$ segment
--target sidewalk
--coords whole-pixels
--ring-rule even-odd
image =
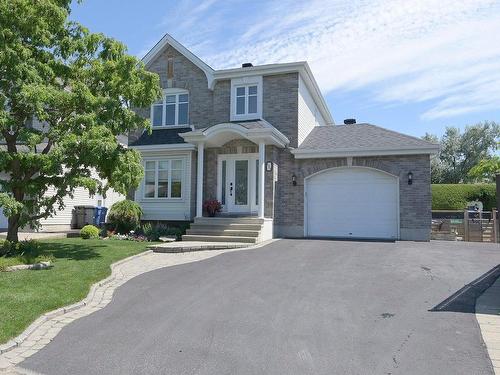
[[[496,375],[500,375],[500,278],[498,278],[493,285],[484,292],[476,301],[476,317],[480,327],[483,339],[485,343]]]

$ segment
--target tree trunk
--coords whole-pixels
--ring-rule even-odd
[[[8,228],[7,237],[6,239],[11,242],[17,242],[19,241],[18,237],[19,225],[19,220],[20,216],[21,215],[17,214],[8,218]]]

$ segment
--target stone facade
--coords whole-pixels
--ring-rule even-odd
[[[402,155],[398,156],[388,156],[353,158],[352,165],[374,168],[399,177],[400,213],[400,238],[404,240],[429,240],[431,221],[430,161],[429,155]],[[279,156],[278,160],[279,168],[277,188],[274,205],[274,220],[276,235],[288,237],[304,237],[304,179],[317,172],[330,168],[347,166],[347,158],[303,159],[294,159],[293,155],[287,150],[279,150]],[[413,184],[408,186],[407,175],[410,170],[413,174]],[[292,174],[296,176],[297,186],[292,185]]]
[[[304,178],[322,170],[347,165],[347,158],[303,159],[295,159],[289,148],[281,149],[274,146],[266,146],[266,162],[272,162],[272,171],[265,171],[265,217],[274,219],[275,236],[300,237],[304,236]],[[189,90],[189,117],[191,126],[198,129],[230,121],[231,80],[218,80],[213,90],[209,89],[205,73],[180,53],[171,47],[167,47],[156,59],[149,64],[148,69],[159,74],[162,88],[175,87]],[[352,165],[369,167],[385,171],[399,177],[400,181],[400,239],[417,240],[427,240],[430,234],[431,214],[430,181],[430,164],[428,155],[415,155],[413,156],[390,156],[353,158]],[[297,148],[298,142],[299,73],[293,73],[263,76],[263,118],[285,135],[290,141],[290,148]],[[246,140],[234,140],[221,147],[205,149],[203,200],[217,199],[217,158],[219,154],[258,153],[258,145]],[[191,215],[195,216],[196,196],[196,152],[194,152],[191,173]],[[169,60],[174,62],[173,79],[167,79],[167,64]],[[414,185],[407,185],[407,175],[410,170],[414,174]],[[144,116],[149,117],[150,109],[137,110]],[[292,185],[292,175],[296,176],[296,185]]]

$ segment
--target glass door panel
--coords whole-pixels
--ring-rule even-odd
[[[235,187],[235,205],[248,205],[248,160],[235,160],[235,179],[234,183]]]

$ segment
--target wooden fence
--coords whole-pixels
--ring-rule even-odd
[[[433,211],[431,239],[440,240],[499,243],[500,239],[498,213],[496,210],[489,212],[477,212],[464,210],[466,211]]]

